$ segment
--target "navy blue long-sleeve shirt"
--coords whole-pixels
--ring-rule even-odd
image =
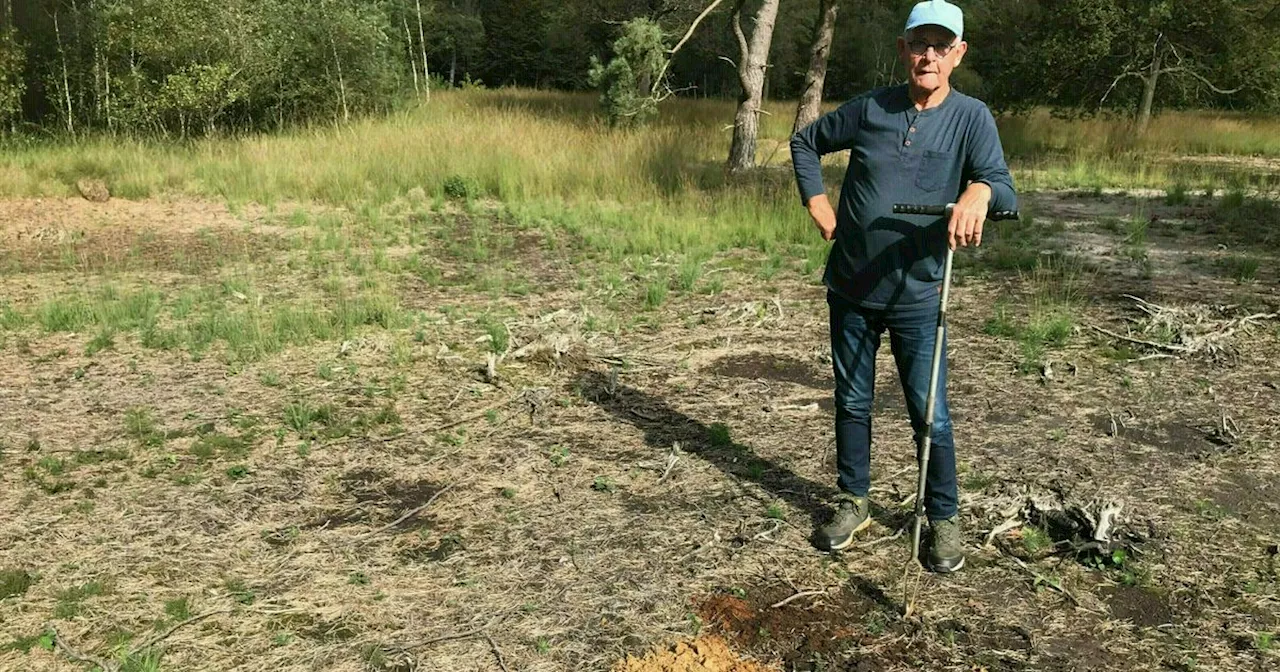
[[[791,140],[791,156],[802,202],[824,192],[820,156],[844,150],[852,150],[836,210],[835,244],[824,272],[824,283],[832,291],[866,308],[910,310],[937,301],[947,243],[947,220],[929,216],[896,215],[891,212],[895,203],[941,205],[955,202],[969,182],[983,182],[992,189],[990,210],[1016,210],[1017,200],[993,116],[983,102],[952,89],[940,105],[920,112],[909,98],[906,84],[872,90],[852,99],[795,134]]]

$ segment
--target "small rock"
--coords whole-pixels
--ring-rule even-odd
[[[110,195],[106,183],[102,180],[90,178],[82,178],[76,181],[76,187],[81,196],[90,201],[99,203],[109,201]]]

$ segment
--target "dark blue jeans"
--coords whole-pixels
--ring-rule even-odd
[[[830,328],[835,384],[835,426],[839,488],[856,496],[867,496],[870,485],[871,421],[874,391],[876,356],[883,332],[889,331],[891,349],[897,368],[914,434],[918,462],[926,427],[925,414],[939,306],[935,304],[911,311],[865,309],[829,291],[827,297],[830,310]],[[929,467],[926,483],[925,509],[929,520],[947,519],[957,512],[958,501],[954,443],[946,395],[946,363],[944,334],[944,353],[940,366]]]

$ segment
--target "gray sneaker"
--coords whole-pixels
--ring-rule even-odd
[[[842,493],[835,498],[833,516],[828,523],[817,530],[817,544],[821,549],[834,551],[846,548],[852,543],[855,534],[869,526],[872,520],[869,514],[869,503],[867,497],[857,497],[847,493]]]
[[[963,544],[958,515],[954,515],[948,519],[930,522],[932,533],[932,541],[928,557],[929,568],[934,572],[947,573],[958,571],[963,567],[965,560]]]

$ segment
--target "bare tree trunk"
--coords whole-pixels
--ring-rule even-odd
[[[65,105],[67,131],[74,136],[75,131],[74,127],[72,103],[69,85],[69,76],[66,57],[61,38],[60,27],[56,9],[53,16],[58,49],[61,59]]]
[[[1151,118],[1154,98],[1158,81],[1161,71],[1163,51],[1157,47],[1149,72],[1142,77],[1144,90],[1138,121],[1138,132],[1140,133],[1146,130]]]
[[[745,0],[737,0],[732,19],[732,26],[740,48],[740,61],[737,65],[741,88],[727,170],[732,174],[748,170],[755,166],[759,122],[762,100],[762,93],[773,31],[779,7],[779,0],[764,0],[753,19],[754,27],[749,42],[741,26],[741,13]]]
[[[407,21],[402,16],[402,21],[408,43],[409,55],[409,60],[413,77],[413,81],[415,89],[415,94],[420,92],[417,68],[413,51],[413,41]]]
[[[343,114],[343,119],[344,123],[349,122],[349,110],[348,106],[344,80],[339,55],[336,49],[336,42],[330,34],[333,53],[335,60],[339,89],[340,100]]]
[[[450,86],[456,86],[457,53],[456,45],[451,45],[451,59],[449,79]]]
[[[111,111],[111,88],[110,65],[109,57],[103,57],[103,73],[105,89],[104,96],[105,115],[108,132],[113,132],[113,123]]]
[[[834,29],[839,8],[838,0],[821,0],[819,10],[819,21],[816,25],[810,52],[810,63],[792,131],[797,132],[812,123],[819,117],[829,57],[834,35]]]
[[[430,97],[431,91],[429,69],[422,17],[421,0],[416,0],[417,14],[421,50],[423,62],[423,72],[426,97],[427,102],[430,102]]]

